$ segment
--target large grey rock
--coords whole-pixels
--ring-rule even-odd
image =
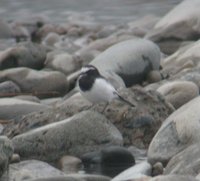
[[[198,180],[191,176],[185,175],[167,175],[163,176],[158,176],[151,179],[148,181],[198,181]]]
[[[151,142],[148,151],[148,160],[153,164],[157,162],[161,162],[165,165],[172,157],[190,145],[194,143],[198,143],[200,139],[200,131],[199,133],[200,125],[199,121],[200,113],[200,97],[197,97],[181,107],[173,113],[165,120],[163,124],[154,137]]]
[[[112,179],[111,181],[123,181],[132,180],[136,179],[141,178],[144,176],[150,176],[151,174],[152,168],[150,164],[147,162],[145,161],[140,163],[135,165],[136,166],[131,167],[128,169],[124,171]]]
[[[67,81],[65,75],[59,72],[55,71],[42,71],[44,70],[39,71],[22,67],[24,68],[13,68],[6,70],[0,72],[0,82],[10,80],[16,83],[20,88],[23,93],[26,93],[35,95],[39,97],[49,97],[62,95],[66,93],[68,89],[68,86]]]
[[[172,46],[174,46],[172,44],[178,42],[185,40],[197,40],[200,35],[200,30],[199,19],[200,15],[199,8],[200,4],[199,0],[186,0],[184,1],[178,5],[163,17],[155,26],[152,32],[151,32],[146,36],[151,39],[153,39],[152,40],[160,43],[165,42],[166,44],[171,41],[171,47]],[[180,46],[180,42],[178,46],[177,44],[176,49]],[[171,49],[170,44],[166,46],[169,46]]]
[[[195,177],[197,176],[197,175],[200,171],[200,144],[194,144],[185,149],[184,150],[173,157],[171,158],[167,165],[165,169],[164,174],[168,175],[169,174],[178,174],[183,175],[181,174],[187,175],[191,175]]]
[[[174,81],[166,83],[158,88],[157,91],[163,95],[167,101],[169,101],[176,109],[180,107],[194,98],[198,96],[199,96],[199,89],[197,85],[195,83],[187,81]]]
[[[108,105],[103,113],[120,131],[122,133],[124,140],[124,144],[129,145],[134,145],[140,148],[148,148],[150,142],[162,123],[167,117],[174,109],[165,101],[161,95],[155,92],[147,92],[141,88],[134,87],[136,88],[125,89],[119,90],[120,94],[125,98],[136,105],[136,108],[130,106],[125,103],[118,100],[113,100],[113,102]],[[105,106],[105,103],[93,105],[78,93],[77,93],[56,106],[47,110],[42,111],[39,113],[33,113],[26,116],[20,118],[15,121],[7,126],[4,130],[4,134],[5,134],[11,137],[47,124],[65,119],[81,111],[90,109],[95,110],[101,113]]]
[[[197,39],[200,34],[200,25],[198,24],[200,13],[198,8],[200,4],[199,0],[186,0],[184,1],[178,5],[168,13],[155,25],[154,30],[151,36],[149,36],[155,40],[167,39],[174,38],[183,40],[192,39]]]
[[[41,127],[23,134],[17,136],[12,139],[15,151],[17,153],[23,158],[33,158],[41,160],[54,161],[60,158],[64,155],[68,154],[78,156],[90,151],[98,150],[103,147],[114,144],[120,145],[124,142],[120,133],[104,116],[96,112],[90,111],[86,111],[75,115],[67,119]]]
[[[44,63],[46,56],[46,52],[45,48],[41,45],[29,42],[24,42],[22,43],[16,44],[15,46],[7,49],[1,52],[0,53],[0,70],[1,70],[14,67],[27,67],[36,69],[40,69],[43,68]]]
[[[134,84],[140,83],[145,80],[149,72],[153,70],[158,70],[160,65],[160,51],[156,44],[148,40],[142,39],[133,39],[131,40],[123,41],[109,48],[95,58],[91,63],[92,65],[96,66],[99,70],[110,82],[119,87],[120,78],[122,79],[127,87],[131,86]]]
[[[50,177],[55,177],[64,176],[65,174],[59,170],[55,168],[47,163],[37,160],[25,160],[27,161],[22,161],[18,163],[15,163],[11,164],[10,163],[8,176],[10,181],[13,180],[18,181],[34,179],[42,179]]]
[[[0,98],[0,119],[13,119],[19,116],[20,116],[33,112],[41,111],[48,108],[49,107],[38,103],[36,103],[29,101],[22,100],[14,98]]]
[[[4,173],[7,169],[8,169],[10,160],[14,151],[13,148],[13,146],[11,140],[10,141],[7,137],[3,136],[0,136],[0,178]]]

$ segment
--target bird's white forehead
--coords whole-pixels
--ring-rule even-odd
[[[81,72],[81,73],[85,73],[89,71],[90,70],[95,70],[95,68],[93,67],[82,67]]]

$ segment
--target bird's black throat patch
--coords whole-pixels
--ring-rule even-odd
[[[90,69],[92,70],[88,70],[87,72],[81,74],[78,80],[78,83],[81,90],[85,92],[91,90],[91,87],[92,89],[94,83],[95,83],[96,78],[102,77],[101,76],[98,71],[97,69]]]

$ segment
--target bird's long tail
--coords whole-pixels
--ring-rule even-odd
[[[126,103],[132,107],[136,107],[134,104],[125,99],[117,93],[116,93],[121,101],[125,102]]]

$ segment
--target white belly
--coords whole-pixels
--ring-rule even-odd
[[[113,99],[118,97],[117,94],[115,94],[116,91],[113,86],[106,81],[106,80],[99,78],[97,78],[92,88],[88,91],[83,92],[83,91],[80,90],[80,93],[87,99],[91,102],[94,103],[105,102],[109,102]]]

